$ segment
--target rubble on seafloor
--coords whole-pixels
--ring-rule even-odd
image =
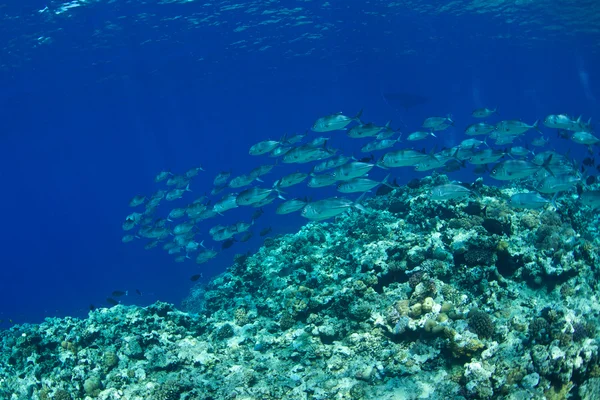
[[[50,318],[38,325],[19,325],[0,333],[0,398],[5,399],[127,399],[180,400],[206,399],[596,399],[600,398],[598,281],[600,272],[598,222],[595,212],[578,204],[576,195],[562,195],[557,209],[527,210],[509,208],[506,201],[514,189],[491,187],[476,181],[477,198],[436,203],[427,197],[431,186],[448,181],[440,174],[363,202],[368,212],[354,210],[327,222],[309,223],[296,233],[268,239],[256,254],[238,257],[228,270],[205,285],[194,286],[181,311],[161,301],[148,307],[120,306],[92,311],[86,320]]]

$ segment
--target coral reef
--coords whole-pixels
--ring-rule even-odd
[[[479,200],[431,202],[429,188],[448,181],[444,175],[434,175],[364,202],[369,213],[354,210],[329,222],[309,223],[297,233],[270,239],[256,254],[237,258],[232,267],[205,286],[195,286],[184,303],[185,313],[163,302],[145,308],[120,306],[92,311],[87,319],[50,319],[39,325],[21,325],[0,333],[0,397],[8,399],[207,399],[513,399],[596,398],[600,392],[598,338],[598,244],[593,213],[567,196],[557,211],[510,209],[505,203],[515,189],[499,189],[478,184]]]

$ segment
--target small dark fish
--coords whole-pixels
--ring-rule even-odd
[[[465,161],[461,161],[454,159],[452,159],[446,163],[442,169],[446,172],[452,172],[457,171],[464,167],[465,167]]]
[[[597,179],[596,176],[591,175],[586,178],[586,183],[587,185],[591,185],[595,183],[596,183]]]
[[[233,239],[235,238],[231,238],[226,240],[222,243],[222,249],[227,249],[231,247],[237,240]]]
[[[369,155],[371,156],[365,157],[364,157],[358,160],[359,162],[368,163],[372,162],[376,159],[375,158],[374,154]]]
[[[118,305],[119,303],[118,301],[114,299],[109,297],[109,298],[106,299],[106,302],[111,305],[114,306]]]
[[[474,216],[474,215],[481,216],[482,214],[485,215],[485,211],[487,206],[483,206],[479,203],[470,201],[467,206],[464,207],[463,210],[466,214]]]
[[[570,133],[568,130],[564,130],[561,129],[557,130],[557,137],[568,140],[570,137]]]
[[[141,296],[142,294],[142,292],[138,289],[135,290],[135,291],[137,295]]]
[[[377,190],[376,192],[376,196],[383,196],[388,194],[400,186],[398,184],[395,177],[394,181],[388,185],[380,185]]]
[[[421,185],[421,183],[419,179],[415,178],[413,179],[412,179],[405,185],[408,187],[412,189],[416,189],[420,187]]]
[[[272,227],[270,226],[267,228],[265,228],[261,230],[259,234],[261,237],[266,235],[272,231]]]
[[[260,208],[255,211],[254,212],[251,219],[254,220],[258,219],[258,218],[264,214],[264,210],[261,208]]]
[[[588,166],[594,166],[595,164],[595,159],[594,159],[590,157],[586,157],[583,161],[583,165]]]
[[[246,242],[251,239],[253,235],[252,231],[246,231],[243,236],[238,240],[241,242]]]
[[[96,310],[96,306],[94,304],[90,304],[89,306],[89,310],[92,311]]]
[[[190,280],[194,282],[198,280],[202,277],[202,274],[197,274],[192,276],[191,275]]]
[[[505,234],[510,237],[510,226],[506,225],[499,221],[491,218],[487,218],[483,221],[482,225],[489,233],[494,234],[501,235]]]
[[[112,294],[113,297],[120,297],[126,295],[128,295],[128,292],[126,291],[120,291],[116,290],[118,291],[113,291]]]

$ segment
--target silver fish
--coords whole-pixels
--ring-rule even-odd
[[[360,118],[362,114],[362,109],[353,117],[348,117],[342,114],[341,112],[320,118],[313,124],[312,129],[315,132],[326,132],[338,130],[342,130],[353,121],[357,121],[360,122]]]
[[[232,193],[225,195],[222,199],[215,203],[211,210],[220,215],[224,212],[238,207],[237,200],[238,193]]]
[[[264,199],[274,192],[278,192],[278,197],[284,200],[286,199],[281,196],[276,188],[272,189],[266,189],[258,187],[252,187],[241,192],[236,198],[236,202],[238,206],[244,206],[251,205],[260,201]]]
[[[571,136],[571,140],[579,144],[590,145],[596,144],[596,143],[600,142],[600,139],[599,139],[591,133],[583,131],[578,131],[580,132],[576,132]]]
[[[437,201],[443,201],[463,198],[468,196],[472,194],[472,191],[465,187],[461,185],[455,184],[450,183],[436,186],[437,187],[432,188],[430,198]]]
[[[543,123],[546,127],[558,129],[565,129],[570,130],[576,125],[576,121],[572,119],[572,118],[565,114],[558,114],[554,115],[550,114],[544,119]]]
[[[485,149],[475,153],[468,159],[471,164],[479,165],[484,164],[492,163],[497,161],[505,155],[504,151],[493,149]]]
[[[407,166],[413,166],[417,164],[429,156],[421,152],[409,149],[404,149],[402,150],[393,151],[387,153],[381,157],[377,164],[381,167],[386,167],[391,168]]]
[[[130,200],[129,205],[131,207],[136,207],[143,204],[146,200],[147,199],[146,196],[140,195],[136,195]]]
[[[283,188],[293,186],[300,183],[305,180],[309,175],[305,173],[297,172],[285,176],[278,180],[273,184],[273,187],[278,187]]]
[[[333,172],[332,170],[331,175],[337,180],[350,180],[354,178],[366,175],[374,166],[375,164],[368,163],[356,161],[337,167]]]
[[[573,188],[577,183],[581,181],[581,177],[578,175],[569,174],[567,175],[547,176],[540,181],[535,185],[535,190],[541,193],[548,194],[557,193],[563,191],[567,191]]]
[[[320,174],[318,175],[313,175],[307,184],[307,186],[313,188],[317,188],[329,186],[335,184],[337,181],[336,177],[331,174]]]
[[[185,189],[174,189],[170,191],[166,194],[166,200],[168,201],[172,201],[181,198],[186,191],[191,192],[189,188],[189,184],[188,184]]]
[[[453,122],[450,116],[446,116],[448,117],[430,117],[425,119],[422,125],[422,128],[429,129],[433,129],[438,127],[442,125],[446,125],[445,127],[449,126],[453,124]]]
[[[216,187],[221,187],[225,185],[231,175],[231,171],[223,171],[219,173],[216,176],[213,181],[213,185]]]
[[[360,124],[353,127],[347,131],[347,136],[351,138],[357,138],[370,137],[377,136],[379,132],[383,130],[386,127],[381,127],[376,125],[372,123],[368,123],[366,124]]]
[[[249,154],[254,156],[259,155],[265,154],[272,151],[282,143],[278,142],[280,141],[266,140],[255,144],[249,148]]]
[[[519,135],[524,133],[531,129],[535,129],[539,131],[538,122],[540,121],[535,121],[531,126],[521,121],[517,120],[506,120],[504,121],[500,121],[496,126],[496,130],[500,135],[507,136],[505,135],[514,136]]]
[[[321,200],[307,204],[302,210],[301,215],[306,218],[315,221],[319,221],[331,218],[344,212],[353,207],[366,211],[363,207],[358,204],[358,200],[355,202],[345,198],[332,197],[334,198],[330,198]]]
[[[203,264],[216,257],[218,254],[217,252],[211,249],[207,249],[202,252],[200,252],[195,260],[197,264]]]
[[[386,183],[390,175],[388,174],[381,182],[372,180],[367,178],[358,177],[341,183],[337,185],[337,190],[342,193],[351,193],[366,192],[377,186],[384,184],[392,187]]]
[[[172,210],[171,210],[169,214],[168,215],[167,220],[171,221],[175,219],[178,219],[182,217],[186,214],[186,208],[176,208]]]
[[[193,168],[192,168],[185,173],[185,176],[188,178],[192,178],[198,175],[199,171],[205,171],[202,166],[197,167]]]
[[[535,192],[530,192],[528,193],[518,193],[511,196],[509,203],[512,207],[519,208],[534,209],[538,209],[543,207],[547,204],[551,202],[539,194]]]
[[[298,211],[304,207],[306,206],[307,202],[306,200],[300,199],[294,199],[284,202],[278,206],[276,210],[276,214],[281,214],[279,215],[287,214]]]
[[[229,182],[228,186],[231,188],[240,188],[248,185],[254,181],[256,177],[255,177],[248,175],[241,175],[239,176],[234,178]]]
[[[433,132],[425,131],[418,131],[411,133],[407,136],[406,140],[409,141],[415,141],[422,140],[430,136],[436,137],[436,136]]]
[[[532,162],[524,160],[505,160],[494,166],[490,174],[491,177],[498,180],[514,180],[524,178],[533,175],[534,173],[542,168],[548,168],[549,162],[553,156],[549,156],[542,166],[536,164]]]
[[[494,114],[498,114],[497,109],[497,107],[493,109],[485,108],[480,108],[473,111],[471,115],[476,118],[486,118]]]
[[[168,171],[161,171],[156,175],[155,179],[154,179],[156,183],[163,181],[169,177],[172,173]]]
[[[496,128],[495,126],[484,122],[478,122],[480,123],[475,123],[468,126],[465,130],[465,134],[471,136],[482,135],[486,135],[494,131]]]
[[[579,200],[585,205],[590,207],[595,210],[595,209],[600,207],[600,190],[595,190],[593,191],[588,191],[584,192],[579,196]]]
[[[398,137],[398,139],[393,140],[389,139],[379,140],[374,141],[367,144],[361,148],[361,152],[369,153],[375,151],[377,151],[393,147],[396,143],[400,141],[400,137]]]
[[[343,155],[341,155],[329,159],[315,165],[312,171],[315,172],[322,172],[326,170],[338,167],[345,164],[351,160],[351,158]]]

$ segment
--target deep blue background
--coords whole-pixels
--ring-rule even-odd
[[[452,114],[457,125],[435,138],[417,144],[418,148],[458,144],[473,108],[498,106],[503,119],[521,118],[530,124],[550,113],[566,113],[598,119],[598,74],[600,64],[593,38],[571,36],[546,38],[542,29],[532,41],[491,39],[498,36],[519,35],[518,28],[487,16],[435,17],[408,12],[386,19],[362,15],[358,6],[320,15],[321,21],[332,20],[338,29],[313,42],[285,43],[313,27],[275,28],[267,26],[232,35],[232,23],[193,30],[161,32],[125,19],[116,35],[99,49],[92,30],[121,15],[132,15],[142,12],[182,14],[175,6],[92,6],[71,11],[71,18],[52,23],[53,43],[32,50],[25,39],[22,58],[14,46],[9,65],[0,70],[0,174],[3,190],[0,202],[3,218],[0,242],[0,319],[34,323],[47,316],[85,316],[90,302],[102,307],[113,289],[141,290],[145,295],[123,297],[124,304],[147,304],[158,299],[178,303],[192,286],[188,276],[203,271],[207,277],[224,270],[231,262],[232,255],[260,247],[259,229],[272,225],[274,234],[293,232],[304,222],[299,216],[277,217],[271,204],[254,229],[255,238],[247,244],[237,244],[209,263],[199,267],[192,262],[177,264],[161,249],[145,251],[141,242],[121,244],[123,218],[132,211],[126,203],[137,193],[151,194],[159,188],[152,179],[163,168],[179,173],[201,164],[206,170],[193,181],[187,201],[208,191],[217,172],[231,169],[236,176],[273,159],[249,157],[248,148],[257,141],[307,130],[318,117],[339,111],[352,115],[364,107],[363,119],[381,124],[392,118],[393,126],[407,132],[417,129],[426,116]],[[428,104],[400,113],[389,107],[380,96],[382,91],[406,91],[430,97]],[[207,244],[221,247],[207,238],[207,229],[216,224],[249,219],[253,209],[238,209],[202,225]],[[272,48],[262,52],[231,49],[228,44],[241,38],[249,40],[264,35]],[[5,36],[45,29],[42,18],[31,17],[24,28],[15,23],[0,30]],[[334,131],[331,146],[355,155],[366,141],[353,141]],[[585,148],[556,139],[555,132],[542,128],[562,152],[569,146],[579,159],[586,155]],[[289,196],[307,195],[317,199],[333,194],[332,190],[302,188],[291,189]],[[3,11],[33,16],[45,3],[21,4]],[[264,179],[268,185],[279,176],[297,170],[297,165],[276,168]],[[391,171],[401,184],[418,174],[406,168]],[[292,53],[304,53],[313,48],[311,56],[291,57]],[[473,179],[472,175],[461,172],[454,178]],[[386,173],[375,169],[371,176],[381,178]],[[166,33],[171,40],[157,40]],[[581,80],[588,73],[588,84]]]

